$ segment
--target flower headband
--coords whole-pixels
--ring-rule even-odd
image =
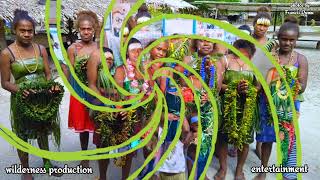
[[[128,48],[129,51],[133,49],[137,49],[142,48],[142,45],[139,43],[133,43],[129,45]]]
[[[139,24],[147,21],[151,19],[148,17],[141,17],[137,19],[137,24]]]
[[[265,18],[259,18],[256,23],[257,24],[263,25],[270,26],[270,24],[271,24],[269,19]]]

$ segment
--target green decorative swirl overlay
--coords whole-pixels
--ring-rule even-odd
[[[127,108],[120,109],[116,109],[94,105],[80,98],[71,86],[64,74],[57,58],[53,50],[50,39],[49,22],[50,0],[46,0],[46,28],[50,51],[59,74],[65,85],[73,96],[82,103],[93,110],[109,112],[117,112],[130,110],[146,104],[156,98],[158,102],[154,111],[152,120],[137,134],[130,138],[129,140],[118,145],[99,149],[73,152],[53,152],[39,149],[18,138],[13,132],[0,125],[0,136],[12,145],[21,150],[37,156],[59,161],[92,160],[121,157],[144,147],[151,139],[157,127],[159,126],[161,114],[164,112],[165,121],[162,135],[155,148],[152,153],[148,156],[142,166],[135,171],[128,179],[135,179],[143,169],[154,156],[164,140],[168,130],[168,110],[164,95],[161,91],[159,87],[155,85],[152,92],[148,98]],[[195,20],[215,25],[226,31],[235,35],[242,39],[245,39],[255,44],[256,48],[261,48],[276,68],[282,78],[285,77],[282,69],[268,51],[253,38],[235,27],[217,20],[192,15],[182,14],[162,14],[136,26],[130,33],[127,39],[131,38],[142,28],[163,19],[174,19],[178,18],[188,20]],[[269,102],[273,102],[269,88],[262,74],[252,63],[249,59],[245,57],[242,53],[226,42],[197,35],[175,35],[163,37],[158,39],[142,51],[137,63],[140,64],[142,57],[158,44],[163,41],[174,38],[182,38],[201,39],[221,44],[231,50],[253,69],[255,75],[262,86],[267,96]],[[131,94],[116,84],[107,67],[106,60],[102,58],[103,71],[122,95],[127,96],[132,95],[136,97],[127,101],[114,102],[109,99],[99,95],[82,83],[76,75],[74,69],[69,62],[66,51],[62,46],[63,57],[66,61],[72,75],[82,88],[86,92],[94,96],[107,105],[115,105],[119,106],[128,104],[132,104],[141,100],[144,95],[143,93],[137,94]],[[207,93],[214,112],[218,112],[217,103],[215,98],[210,89],[195,70],[182,62],[178,60],[170,58],[164,58],[153,61],[147,65],[147,69],[154,63],[160,62],[173,63],[177,63],[186,69],[200,80],[202,85]],[[172,143],[157,164],[153,171],[148,174],[144,179],[149,179],[161,166],[178,141],[181,134],[182,123],[179,123],[179,127]],[[296,132],[297,148],[297,165],[301,167],[301,148],[299,128],[291,91],[288,91],[293,111],[295,132]],[[214,123],[214,132],[212,140],[212,148],[204,171],[201,175],[200,179],[204,179],[214,153],[218,129],[218,113],[213,113]],[[155,72],[152,78],[152,80],[164,75],[160,73],[163,70],[168,70],[176,74],[184,80],[196,96],[198,96],[190,80],[183,74],[169,67],[163,67]],[[153,131],[137,146],[127,151],[119,153],[107,153],[126,146],[132,142],[141,138],[150,128]],[[57,27],[60,44],[62,44],[61,27],[60,28],[61,16],[61,0],[57,0],[57,9],[56,13]],[[178,90],[178,94],[181,99],[180,121],[183,121],[185,117],[185,103],[183,99],[181,90],[173,78],[169,77]],[[138,8],[145,2],[142,0],[138,0],[130,10],[122,25],[121,32],[123,32],[124,26],[132,14],[137,12]],[[276,135],[279,131],[278,120],[274,104],[270,103],[270,108],[275,127]],[[276,136],[277,148],[277,165],[280,165],[282,161],[282,156],[279,136]],[[125,62],[125,58],[128,41],[124,42],[121,36],[121,55]],[[116,2],[112,0],[108,8],[105,13],[105,22]],[[201,144],[200,140],[197,145],[195,162],[198,160]],[[100,47],[103,47],[104,38],[104,28],[102,28],[100,39]],[[200,119],[200,102],[196,100],[196,104],[198,111],[198,119]],[[201,139],[201,123],[199,123],[198,130],[198,139]],[[194,177],[196,170],[195,163],[192,169],[190,177]],[[281,173],[279,173],[276,179],[282,179]],[[145,79],[149,78],[147,74],[143,74]],[[301,174],[298,174],[298,179],[301,179]],[[290,89],[286,81],[286,88]],[[100,48],[102,57],[102,48]]]

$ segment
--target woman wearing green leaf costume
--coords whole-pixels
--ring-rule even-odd
[[[200,81],[193,75],[189,77],[194,87],[199,98],[200,99],[196,100],[200,102],[200,121],[202,129],[202,136],[201,143],[200,152],[197,164],[197,168],[196,179],[198,179],[203,171],[209,155],[211,149],[213,130],[213,109],[210,102],[208,100],[208,94],[204,91]],[[194,101],[187,103],[187,118],[190,119],[190,128],[192,132],[192,139],[191,143],[188,148],[187,160],[188,170],[190,176],[191,169],[195,159],[197,142],[198,142],[198,135],[197,131],[198,125],[198,120],[197,111],[195,103],[196,99]],[[182,90],[186,93],[186,88]],[[195,97],[194,95],[191,96]]]
[[[13,29],[16,35],[16,39],[14,43],[9,46],[1,52],[1,83],[2,87],[11,93],[11,120],[13,132],[20,138],[27,142],[30,139],[37,139],[40,149],[49,150],[48,137],[52,132],[56,143],[60,146],[60,122],[58,116],[58,111],[63,93],[62,87],[50,80],[51,76],[48,61],[48,56],[44,47],[33,42],[35,27],[35,22],[28,14],[28,12],[16,9],[13,21]],[[17,150],[19,158],[23,167],[28,168],[29,166],[27,153]],[[48,170],[52,165],[48,159],[43,159],[44,166]],[[32,179],[32,174],[23,174],[21,179]],[[10,74],[12,74],[15,80],[15,83],[10,82]],[[53,174],[56,176],[59,174]]]
[[[235,179],[239,180],[245,179],[243,171],[243,166],[247,157],[249,148],[249,144],[253,142],[253,131],[257,112],[256,111],[256,100],[257,90],[259,89],[259,85],[250,67],[246,64],[236,55],[233,52],[226,56],[223,62],[225,68],[223,84],[221,90],[222,94],[222,102],[223,118],[222,125],[218,133],[218,140],[219,144],[218,149],[220,168],[215,177],[215,179],[225,179],[227,168],[227,143],[231,143],[238,148],[238,160],[235,175]],[[255,46],[247,40],[238,39],[233,45],[236,48],[249,59],[251,59],[255,52]]]
[[[150,59],[144,62],[144,66],[145,68],[148,63],[150,63],[155,60],[167,57],[168,49],[168,42],[166,41],[162,41],[164,42],[161,42],[150,50]],[[154,115],[153,112],[157,103],[157,98],[155,99],[144,106],[144,118],[143,127],[144,127],[150,122]],[[153,134],[152,138],[148,143],[143,149],[143,152],[144,158],[147,158],[154,149],[158,141],[159,140],[157,135],[158,133],[158,128],[154,134]],[[158,152],[155,156],[148,164],[139,175],[138,178],[139,180],[144,178],[148,173],[152,171],[157,163],[158,163],[160,154]],[[145,69],[145,70],[151,80],[153,76],[156,71],[162,67],[164,63],[160,62],[152,64],[148,69]],[[160,86],[161,82],[161,78],[157,78],[157,79],[148,81],[150,82],[150,91],[152,91],[152,89],[155,85]],[[146,137],[151,133],[152,129],[152,128],[147,131],[147,133],[143,135]],[[158,177],[154,174],[150,179],[155,179]],[[148,44],[148,46],[155,42],[155,39]]]
[[[94,36],[95,36],[99,29],[99,22],[97,16],[94,12],[90,11],[79,11],[77,14],[76,24],[76,28],[80,35],[81,40],[72,44],[68,49],[68,58],[71,64],[74,68],[75,72],[79,79],[83,84],[87,85],[86,64],[92,52],[97,49],[98,45],[94,40]],[[79,134],[81,149],[86,151],[88,147],[89,136],[89,132],[94,132],[94,125],[93,121],[89,117],[88,108],[73,96],[71,94],[70,99],[69,113],[68,120],[68,128],[73,130]],[[86,99],[86,93],[80,86],[76,81],[74,77],[70,73],[70,83],[72,87],[81,99]],[[82,160],[80,164],[85,167],[89,166],[89,160]]]
[[[93,117],[95,124],[94,144],[96,144],[97,148],[102,148],[120,144],[129,138],[129,132],[126,130],[128,126],[132,126],[132,124],[129,124],[124,121],[126,118],[125,113],[106,112],[92,111]],[[100,49],[96,49],[91,55],[89,59],[87,64],[87,68],[88,86],[98,94],[108,98],[113,101],[119,101],[118,94],[116,89],[103,70],[100,58]],[[109,159],[100,159],[99,162],[99,179],[101,180],[106,179],[106,174],[109,162]],[[114,63],[114,58],[112,50],[104,47],[103,49],[107,64],[109,70],[113,67]],[[93,104],[97,105],[104,106],[104,104],[94,97],[90,97],[89,99]],[[116,108],[116,106],[108,105],[109,107]]]
[[[123,65],[117,67],[115,73],[114,78],[116,82],[119,86],[123,88],[127,91],[134,94],[124,98],[127,100],[137,97],[135,96],[140,93],[143,87],[147,86],[146,89],[149,87],[148,82],[145,82],[143,76],[138,70],[136,66],[137,61],[139,56],[142,51],[142,45],[140,41],[135,38],[131,38],[128,43],[127,52],[127,66]],[[127,137],[129,138],[139,132],[141,128],[141,119],[142,113],[141,109],[137,108],[132,110],[127,111],[128,115],[125,121],[127,122],[134,123],[130,127],[130,132]],[[123,172],[123,179],[126,179],[129,175],[133,156],[135,152],[124,157],[125,161],[123,165],[122,174]],[[132,105],[137,104],[139,102],[134,102]],[[130,105],[125,105],[125,107],[130,107],[131,103]]]
[[[220,115],[220,104],[218,95],[221,88],[222,80],[222,72],[221,63],[216,60],[217,56],[212,54],[215,53],[214,44],[208,41],[202,40],[195,40],[197,52],[192,55],[194,56],[185,57],[184,61],[192,65],[193,68],[199,72],[202,79],[209,87],[214,97],[217,101],[218,105],[218,110],[217,115]],[[190,76],[191,79],[199,94],[204,102],[201,106],[201,120],[200,122],[202,126],[202,137],[201,142],[200,155],[197,164],[197,180],[203,172],[211,150],[211,146],[213,131],[213,110],[210,102],[206,102],[207,100],[207,93],[203,89],[202,85],[201,85],[199,80],[194,77],[196,76]],[[197,113],[195,105],[194,103],[188,111],[195,114],[190,118],[195,120]],[[185,70],[184,75],[189,75]]]
[[[285,74],[285,79],[280,79],[279,75],[275,68],[270,69],[267,77],[267,81],[270,85],[270,90],[273,98],[273,102],[276,108],[279,122],[279,136],[281,141],[282,161],[282,166],[292,167],[296,167],[297,165],[296,137],[293,120],[293,110],[291,107],[292,104],[284,83],[286,81],[290,88],[293,97],[295,109],[299,118],[300,107],[300,103],[303,99],[302,94],[306,89],[308,76],[308,62],[305,56],[293,50],[299,35],[299,25],[297,24],[297,20],[292,22],[290,20],[281,26],[278,33],[279,49],[275,54],[275,56],[278,62],[282,67]],[[297,173],[283,173],[283,179],[297,179]]]

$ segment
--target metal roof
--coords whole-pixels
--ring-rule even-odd
[[[252,12],[257,11],[258,7],[264,6],[271,7],[271,12],[280,11],[293,10],[293,7],[294,3],[251,3],[231,2],[223,2],[205,1],[195,1],[191,4],[196,5],[205,4],[212,8],[215,8],[219,10],[239,11],[243,11]],[[316,11],[320,11],[320,5],[320,4],[319,2],[311,3],[302,4],[306,6],[303,10],[308,11],[314,12]]]

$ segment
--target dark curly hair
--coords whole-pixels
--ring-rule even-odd
[[[108,52],[112,54],[113,56],[113,52],[110,48],[106,47],[103,47],[103,52],[106,52],[104,53]]]
[[[237,39],[239,40],[236,40],[233,44],[234,47],[238,49],[244,49],[248,50],[248,52],[251,58],[254,55],[256,51],[255,45],[249,41],[247,40],[241,39]],[[230,52],[235,55],[237,55],[232,51]]]
[[[34,22],[33,18],[30,17],[27,11],[22,10],[18,9],[17,8],[14,12],[13,27],[14,31],[15,30],[17,26],[20,21],[25,20],[31,22],[33,26],[34,31],[35,29],[35,20]]]
[[[297,23],[293,23],[289,21],[288,21],[283,24],[281,26],[277,34],[278,40],[279,38],[284,32],[289,31],[293,31],[297,32],[297,38],[299,38],[300,34],[299,25]]]
[[[82,10],[84,11],[79,11],[77,14],[77,18],[75,24],[75,28],[78,29],[79,29],[80,22],[84,21],[88,21],[92,23],[93,25],[94,31],[95,29],[95,33],[96,35],[99,30],[100,26],[100,25],[97,15],[97,14],[92,11],[88,10]]]
[[[290,15],[286,17],[284,21],[286,24],[286,22],[290,22],[296,24],[298,24],[299,21],[297,17]]]
[[[138,10],[138,12],[135,17],[137,21],[140,17],[147,17],[151,18],[151,14],[150,14],[147,6],[145,3],[143,4],[142,5]]]

